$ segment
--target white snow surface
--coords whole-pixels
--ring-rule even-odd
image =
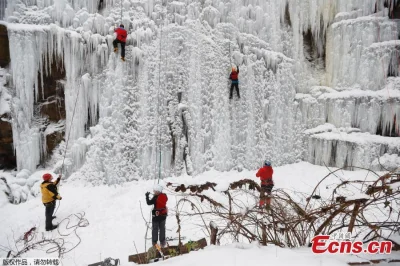
[[[128,182],[123,185],[103,185],[95,186],[81,179],[77,176],[76,180],[62,180],[59,190],[60,194],[63,198],[60,202],[60,206],[56,214],[58,222],[72,214],[85,213],[85,217],[89,222],[89,226],[77,229],[77,233],[82,242],[62,259],[64,265],[87,265],[109,257],[121,259],[121,265],[134,265],[127,262],[129,255],[136,254],[134,240],[139,252],[144,252],[146,227],[141,212],[142,207],[144,217],[148,220],[151,207],[145,204],[145,192],[151,190],[156,181],[136,181]],[[246,262],[255,265],[264,265],[266,260],[272,265],[299,265],[303,266],[316,265],[341,265],[345,266],[347,262],[364,261],[368,259],[390,258],[395,259],[400,257],[399,252],[393,252],[389,255],[361,255],[357,256],[347,255],[314,255],[309,248],[290,249],[276,247],[272,245],[261,247],[255,244],[237,243],[232,243],[230,238],[221,238],[221,246],[208,247],[203,250],[162,262],[161,265],[233,265],[242,265]],[[3,202],[0,207],[1,216],[0,221],[1,230],[0,235],[0,245],[7,248],[13,236],[17,239],[35,225],[38,229],[37,233],[40,238],[43,232],[45,237],[60,238],[59,231],[44,232],[44,208],[40,197],[30,197],[27,202],[17,205]],[[202,174],[195,178],[187,176],[178,178],[168,178],[160,182],[169,198],[168,203],[170,214],[167,220],[167,237],[177,237],[177,224],[174,215],[175,204],[180,197],[180,193],[176,193],[170,188],[164,187],[167,182],[189,185],[194,184],[202,184],[208,181],[217,183],[216,192],[209,191],[207,195],[211,196],[218,201],[223,198],[221,192],[225,190],[230,182],[246,178],[256,181],[255,171],[229,172],[220,172],[212,170]],[[305,197],[311,193],[318,182],[331,171],[335,170],[303,162],[274,168],[274,180],[276,186],[292,194],[293,198],[304,199],[301,204],[305,204]],[[321,188],[332,186],[339,180],[372,180],[376,178],[364,171],[339,171],[323,182]],[[182,217],[182,235],[186,237],[185,243],[189,240],[197,240],[205,236],[198,226],[202,222],[194,217]],[[55,253],[45,254],[46,246],[41,250],[37,250],[24,254],[24,257],[55,257]],[[352,190],[351,186],[346,189],[338,191],[339,195],[350,197],[360,197],[358,189]],[[69,248],[76,244],[80,239],[73,235],[64,238]],[[325,199],[330,196],[331,189],[318,189],[320,196]],[[67,233],[67,219],[60,224],[59,229],[62,234]],[[181,211],[190,211],[191,207],[185,204]],[[249,200],[248,208],[257,202]],[[0,257],[4,257],[6,251],[0,250]],[[70,226],[75,223],[77,219],[72,218]],[[40,182],[33,186],[38,190]],[[147,239],[147,249],[151,243]],[[173,241],[169,244],[177,243]]]

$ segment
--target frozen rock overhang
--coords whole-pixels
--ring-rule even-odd
[[[392,155],[397,156],[400,152],[400,139],[373,135],[366,133],[357,132],[357,129],[336,129],[333,125],[328,125],[323,128],[309,131],[310,135],[308,137],[308,161],[314,164],[339,167],[349,167],[353,166],[358,167],[371,168],[371,164],[382,156]],[[373,168],[377,170],[382,170],[379,165],[374,164]],[[331,131],[329,132],[320,132],[322,131]]]
[[[399,136],[399,132],[398,128],[400,121],[400,93],[399,78],[390,78],[386,87],[378,91],[365,91],[356,89],[338,92],[328,87],[314,87],[309,94],[296,94],[296,100],[298,103],[299,113],[298,115],[307,128],[315,127],[321,124],[328,123],[335,125],[337,127],[351,127],[358,128],[363,132],[385,136],[390,136],[394,137]]]

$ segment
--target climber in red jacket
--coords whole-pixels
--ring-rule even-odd
[[[124,28],[124,26],[122,23],[119,28],[113,30],[117,33],[117,38],[113,41],[114,51],[115,52],[119,51],[118,50],[118,43],[122,44],[121,45],[121,58],[124,62],[125,60],[125,47],[127,36],[127,32]]]
[[[232,71],[230,75],[229,79],[231,79],[231,82],[230,95],[229,99],[232,99],[233,93],[233,89],[236,88],[237,95],[240,100],[239,85],[238,75],[239,73],[239,67],[237,67],[237,71],[235,67],[232,67]]]
[[[154,204],[154,208],[152,211],[152,242],[153,246],[157,244],[158,240],[158,233],[159,235],[161,247],[166,247],[165,230],[165,225],[168,212],[168,209],[166,205],[168,198],[166,194],[162,193],[162,187],[159,185],[155,185],[153,189],[154,195],[150,201],[149,196],[150,192],[146,192],[146,201],[148,205]]]
[[[273,169],[270,162],[269,161],[265,161],[263,167],[259,169],[257,173],[256,172],[256,176],[260,178],[261,182],[261,186],[262,192],[267,193],[266,202],[265,202],[269,207],[270,203],[270,197],[274,183],[272,178],[273,176]],[[260,206],[264,205],[264,200],[261,196],[260,201]]]

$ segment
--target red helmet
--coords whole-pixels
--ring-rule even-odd
[[[52,176],[51,174],[47,173],[43,175],[43,180],[47,181],[50,180],[51,180]]]

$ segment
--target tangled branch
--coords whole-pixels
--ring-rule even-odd
[[[215,183],[208,182],[202,185],[189,185],[169,183],[166,185],[185,196],[178,203],[186,202],[192,206],[192,211],[179,213],[181,216],[200,217],[204,228],[208,229],[209,220],[215,222],[220,229],[216,239],[218,243],[222,237],[227,237],[233,240],[246,239],[250,242],[257,241],[263,244],[272,243],[279,246],[296,247],[308,245],[315,235],[324,234],[331,234],[343,230],[353,233],[353,238],[361,239],[365,242],[378,239],[390,239],[396,248],[400,246],[390,238],[400,227],[399,196],[400,174],[388,173],[382,176],[370,170],[356,167],[349,167],[365,170],[372,174],[369,179],[374,180],[347,180],[337,175],[343,168],[332,171],[318,182],[310,195],[300,195],[296,193],[290,193],[281,189],[275,190],[272,195],[272,201],[269,208],[259,208],[259,203],[261,187],[251,179],[245,179],[231,183],[226,191],[217,192]],[[324,197],[317,193],[328,180],[333,180],[334,184],[325,185],[329,195]],[[219,192],[218,201],[211,194]],[[213,193],[204,194],[208,189]]]

